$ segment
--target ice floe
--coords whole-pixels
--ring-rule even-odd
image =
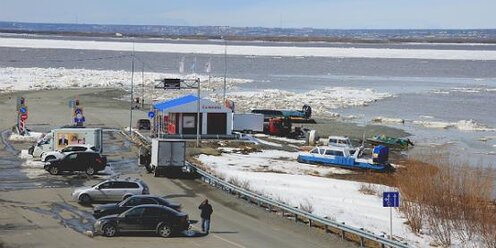
[[[270,56],[274,58],[280,58],[288,56],[293,57],[324,57],[347,58],[387,58],[410,59],[459,60],[496,60],[496,51],[484,50],[447,50],[425,49],[405,49],[383,48],[364,48],[320,47],[302,47],[280,46],[233,45],[228,45],[227,49],[228,55],[255,56]],[[59,40],[41,39],[8,38],[0,38],[0,47],[33,48],[67,49],[86,50],[130,51],[145,52],[201,54],[224,54],[226,46],[218,44],[194,44],[160,43],[122,42],[108,41]]]

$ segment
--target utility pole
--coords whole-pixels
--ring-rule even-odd
[[[224,35],[224,37],[224,71],[223,94],[223,103],[221,104],[224,104],[226,100],[226,86],[227,68],[227,41],[225,37]]]
[[[196,143],[196,147],[199,147],[200,141],[200,124],[201,126],[200,119],[201,111],[200,107],[201,103],[201,90],[200,79],[198,78],[196,79],[197,83],[198,92],[197,90],[198,97],[197,104],[197,128]]]
[[[141,105],[141,109],[144,109],[144,105],[145,93],[145,88],[144,73],[144,62],[142,62],[142,94]]]
[[[129,134],[131,134],[132,130],[132,123],[133,113],[134,97],[133,92],[134,94],[134,73],[135,61],[134,46],[134,42],[133,40],[133,44],[132,61],[132,70],[131,79],[131,83],[130,106],[130,115],[129,130]]]

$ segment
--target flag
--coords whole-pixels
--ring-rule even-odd
[[[195,56],[194,59],[190,69],[191,69],[191,70],[194,75],[196,68],[196,60],[197,60]]]
[[[180,74],[184,73],[184,59],[185,59],[183,56],[179,64],[179,73],[182,73]]]
[[[209,74],[210,74],[212,68],[211,67],[211,57],[205,65],[205,72]]]

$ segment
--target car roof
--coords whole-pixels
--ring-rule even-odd
[[[143,205],[139,205],[132,208],[131,209],[144,207],[147,208],[159,208],[165,210],[169,212],[171,212],[177,215],[186,215],[186,214],[179,212],[169,207],[163,205],[151,204],[141,204]]]
[[[346,140],[350,138],[346,136],[329,136],[328,139],[336,139],[345,140],[346,138]]]
[[[86,148],[91,147],[92,147],[95,145],[87,144],[70,144],[65,147],[63,148],[72,147],[88,147]]]

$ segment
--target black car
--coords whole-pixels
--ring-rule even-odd
[[[96,218],[100,218],[104,216],[116,214],[120,214],[126,211],[135,206],[148,204],[149,205],[160,205],[168,207],[173,209],[179,212],[181,211],[181,205],[177,203],[171,202],[163,198],[158,196],[142,195],[134,195],[124,200],[119,203],[106,204],[100,205],[94,208],[93,216]]]
[[[70,172],[79,171],[83,171],[89,175],[93,175],[97,172],[105,169],[107,165],[107,160],[105,156],[103,156],[96,152],[91,152],[76,152],[70,153],[65,156],[61,159],[53,160],[49,161],[44,167],[50,174],[55,175],[59,174],[64,171],[72,171]]]
[[[188,230],[190,227],[188,215],[164,206],[156,205],[141,205],[132,208],[118,215],[110,215],[97,220],[94,225],[94,229],[97,234],[103,234],[104,236],[111,237],[123,232],[153,232],[162,237],[168,237],[172,234]]]

